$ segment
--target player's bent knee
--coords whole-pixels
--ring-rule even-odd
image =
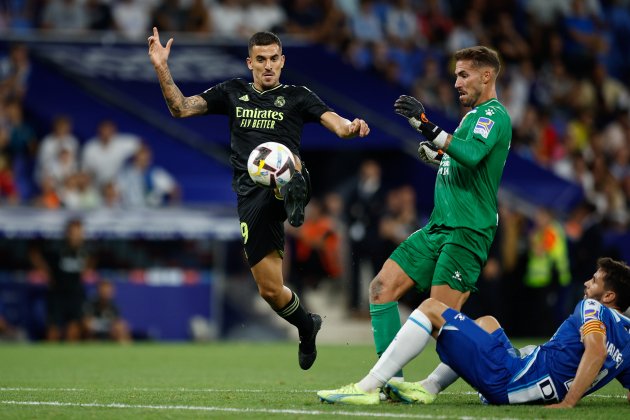
[[[389,287],[378,275],[370,282],[369,289],[369,299],[370,303],[375,304],[380,304],[392,302],[398,301],[391,287]]]
[[[489,316],[483,316],[479,318],[478,317],[475,321],[481,328],[490,333],[491,333],[495,331],[500,328],[500,325],[497,319],[492,316],[487,315]]]
[[[440,315],[449,307],[439,300],[431,297],[425,300],[419,305],[418,309],[426,314],[433,313]]]

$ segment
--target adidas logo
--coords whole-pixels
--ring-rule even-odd
[[[249,98],[247,94],[244,95],[239,98],[239,100],[246,102],[250,101],[249,100]]]

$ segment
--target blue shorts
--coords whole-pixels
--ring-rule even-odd
[[[485,331],[472,320],[459,312],[449,308],[443,312],[442,316],[446,321],[438,337],[436,350],[442,362],[448,365],[468,383],[481,393],[490,404],[509,404],[507,389],[511,379],[521,366],[520,359],[516,355],[509,340],[501,327],[491,334]]]

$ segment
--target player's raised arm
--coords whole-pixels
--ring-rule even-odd
[[[161,43],[157,28],[153,26],[153,35],[148,38],[148,42],[149,48],[148,53],[158,77],[162,92],[170,112],[173,116],[180,118],[204,114],[207,110],[207,104],[205,100],[199,96],[184,97],[180,90],[175,83],[169,70],[167,61],[170,54],[170,49],[173,42],[173,38],[169,39],[164,47]]]
[[[321,124],[340,138],[352,138],[357,136],[364,137],[368,135],[370,131],[368,124],[364,120],[357,118],[351,121],[338,115],[336,112],[328,111],[321,115]]]

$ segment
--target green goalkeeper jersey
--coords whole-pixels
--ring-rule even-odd
[[[498,222],[497,203],[497,193],[510,146],[512,134],[511,120],[506,108],[494,98],[475,107],[464,116],[454,134],[447,152],[441,161],[436,180],[434,196],[434,208],[429,221],[429,225],[471,229],[492,240]]]

